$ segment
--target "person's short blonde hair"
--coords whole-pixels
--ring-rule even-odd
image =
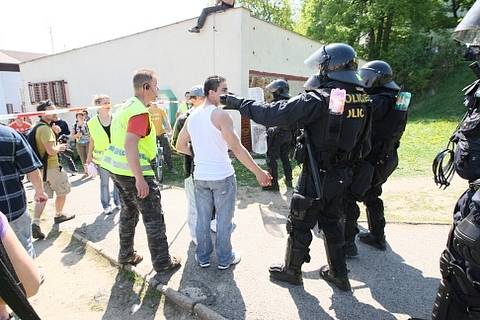
[[[106,100],[111,100],[110,96],[105,94],[97,94],[99,95],[95,95],[93,99],[93,104],[96,106],[100,106]]]
[[[141,70],[137,70],[134,74],[133,81],[134,89],[136,90],[140,89],[146,84],[150,85],[153,79],[157,79],[157,75],[156,74],[153,70],[147,69],[139,69]]]

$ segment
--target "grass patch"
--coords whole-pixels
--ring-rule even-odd
[[[457,125],[458,120],[445,120],[439,119],[435,120],[429,119],[427,120],[414,120],[409,122],[401,140],[401,145],[399,149],[399,165],[394,174],[396,176],[421,176],[432,175],[432,163],[434,158],[439,152],[445,148],[450,137]]]
[[[466,110],[463,104],[463,96],[462,89],[475,80],[474,75],[468,67],[468,63],[459,65],[455,71],[448,74],[438,75],[442,80],[436,88],[432,88],[423,95],[413,97],[407,127],[401,141],[401,146],[399,150],[399,166],[394,175],[399,176],[423,176],[432,174],[431,166],[434,158],[438,153],[446,147],[449,139]]]

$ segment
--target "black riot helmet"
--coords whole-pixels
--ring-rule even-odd
[[[266,86],[266,90],[267,90],[272,93],[275,100],[289,99],[290,98],[289,93],[289,86],[288,82],[282,79],[276,79]]]
[[[480,1],[477,0],[469,10],[465,16],[455,29],[454,34],[454,39],[462,43],[467,44],[471,46],[480,46]]]
[[[305,60],[305,64],[310,67],[318,69],[320,70],[319,76],[321,81],[329,80],[335,80],[356,85],[363,86],[360,78],[356,71],[358,66],[357,61],[357,55],[354,49],[349,45],[342,43],[334,43],[322,47]]]
[[[380,88],[382,87],[398,91],[401,89],[393,80],[393,72],[390,66],[387,62],[380,60],[375,60],[367,63],[362,66],[359,70],[359,74],[366,88]]]

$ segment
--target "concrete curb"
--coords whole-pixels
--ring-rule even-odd
[[[196,301],[172,288],[162,284],[159,284],[156,288],[159,292],[165,296],[167,300],[173,303],[180,308],[187,311],[203,320],[227,320],[227,319],[208,307],[201,303]],[[119,264],[117,260],[109,255],[101,248],[97,245],[76,232],[74,232],[70,235],[93,251],[107,260],[113,265],[119,269],[126,270],[133,272],[142,279],[144,277],[136,271],[134,267],[124,267]],[[70,234],[68,231],[63,232]]]

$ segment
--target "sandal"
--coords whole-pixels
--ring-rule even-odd
[[[139,263],[143,261],[143,257],[142,256],[137,254],[135,250],[133,253],[133,254],[126,258],[119,258],[118,261],[121,264],[129,264],[135,266],[139,264]]]
[[[166,265],[157,269],[156,271],[159,272],[165,272],[177,269],[178,268],[181,266],[181,259],[173,256],[172,257],[171,255],[169,264]]]

